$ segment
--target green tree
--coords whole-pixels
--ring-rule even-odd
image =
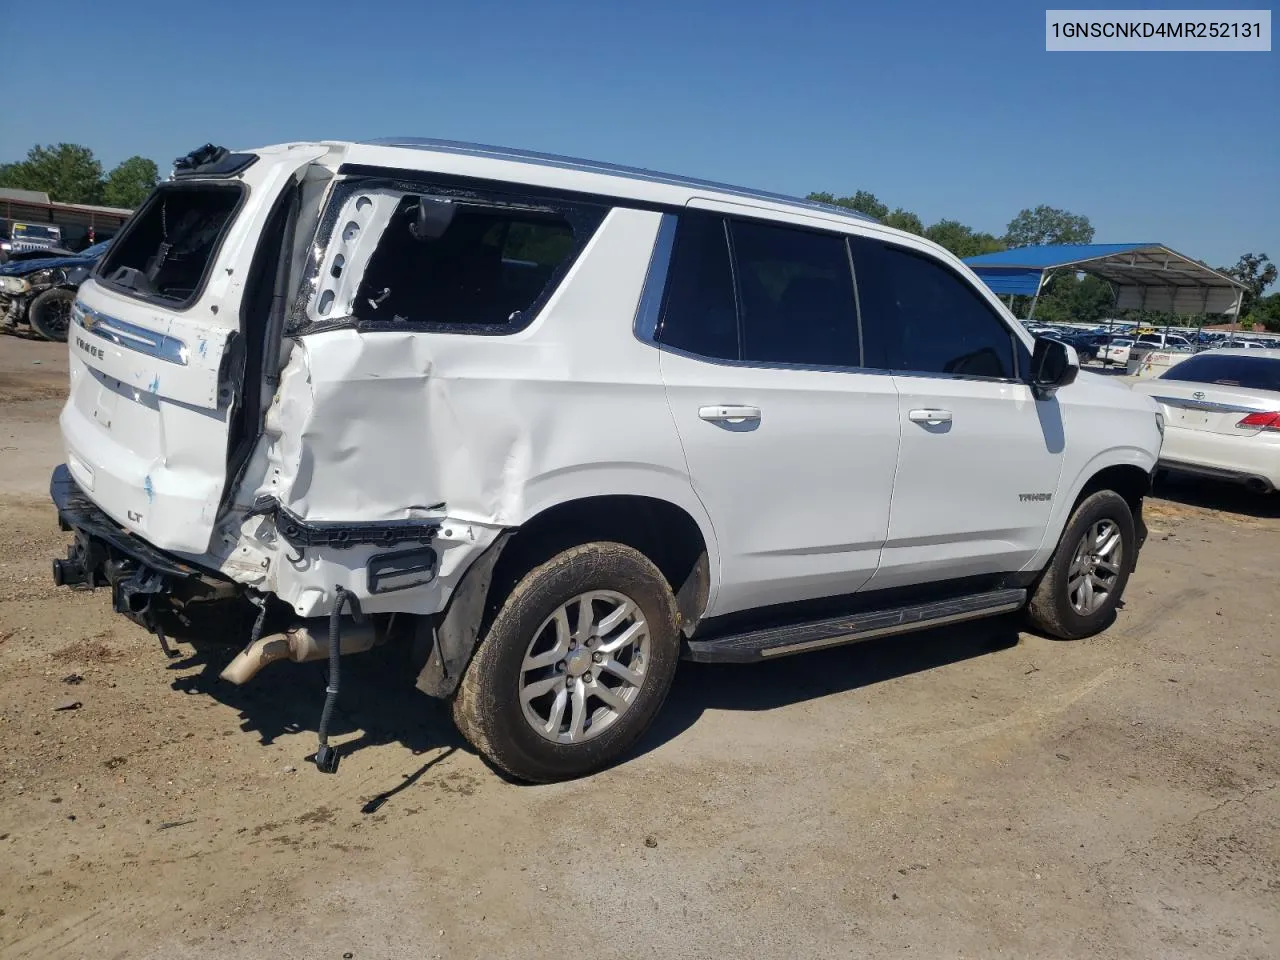
[[[952,219],[944,219],[932,225],[924,232],[924,236],[962,258],[1003,250],[1005,246],[1002,241],[988,233],[974,231],[971,227]]]
[[[1260,323],[1270,332],[1280,332],[1280,293],[1274,293],[1267,296],[1259,297],[1253,305],[1247,319],[1255,323]]]
[[[1088,274],[1079,277],[1074,271],[1066,270],[1053,275],[1045,284],[1036,306],[1036,317],[1047,322],[1093,322],[1113,314],[1114,295],[1109,283],[1101,278]]]
[[[0,186],[5,186],[46,192],[55,201],[75,203],[100,203],[102,196],[102,167],[89,148],[76,144],[60,143],[55,145],[31,147],[24,161],[5,165],[0,171]]]
[[[807,199],[842,207],[860,212],[879,220],[889,213],[889,208],[873,194],[867,191],[860,190],[850,197],[836,197],[832,194],[827,192],[809,194]]]
[[[1241,317],[1246,317],[1251,313],[1255,303],[1262,295],[1263,291],[1277,279],[1277,268],[1265,253],[1257,254],[1250,252],[1241,256],[1234,267],[1226,268],[1219,268],[1220,271],[1238,279],[1246,285],[1246,289],[1241,309]]]
[[[883,216],[880,220],[886,225],[919,235],[924,235],[925,231],[922,221],[916,214],[899,207]]]
[[[1084,244],[1092,242],[1095,230],[1086,216],[1073,214],[1065,210],[1041,205],[1031,209],[1023,209],[1008,225],[1004,241],[1008,247],[1018,247],[1051,244]]]
[[[107,175],[103,189],[103,201],[106,205],[130,209],[136,209],[159,181],[159,173],[156,165],[152,160],[136,155],[123,161]]]

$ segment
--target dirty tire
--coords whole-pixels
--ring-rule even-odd
[[[453,703],[453,717],[460,732],[490,762],[513,777],[530,782],[548,782],[570,779],[598,770],[617,760],[648,728],[668,693],[679,657],[677,608],[671,589],[660,571],[645,555],[628,546],[611,542],[595,542],[567,549],[525,575],[507,596],[467,669]],[[585,592],[599,590],[620,593],[637,605],[649,626],[649,644],[644,679],[628,709],[598,735],[574,744],[555,743],[536,732],[525,718],[520,699],[522,665],[535,632],[559,607]]]
[[[1070,518],[1049,564],[1034,591],[1027,609],[1027,618],[1033,629],[1059,639],[1077,639],[1100,633],[1114,621],[1116,610],[1136,560],[1137,544],[1133,514],[1127,502],[1115,491],[1103,490],[1092,494],[1078,504]],[[1105,520],[1113,521],[1119,529],[1123,554],[1114,585],[1102,605],[1086,616],[1072,608],[1067,586],[1069,570],[1078,544],[1093,525]]]
[[[67,342],[71,307],[76,297],[76,293],[70,290],[55,288],[43,292],[30,303],[28,313],[29,325],[41,336],[50,341]]]

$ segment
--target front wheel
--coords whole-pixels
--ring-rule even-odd
[[[66,342],[68,336],[72,306],[76,297],[75,291],[62,288],[54,288],[43,292],[31,302],[28,313],[28,321],[32,328],[46,340]]]
[[[524,576],[506,599],[466,670],[453,705],[454,719],[462,733],[491,763],[517,778],[538,783],[563,780],[598,770],[619,758],[648,728],[670,689],[679,655],[677,607],[669,585],[655,565],[636,549],[616,543],[598,541],[566,550]]]
[[[1077,639],[1099,633],[1111,624],[1136,559],[1137,541],[1133,514],[1127,502],[1115,491],[1103,490],[1090,495],[1077,506],[1068,522],[1053,556],[1033,594],[1027,609],[1028,618],[1035,629],[1061,639]]]

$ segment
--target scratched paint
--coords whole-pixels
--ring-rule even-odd
[[[143,488],[149,503],[153,503],[155,494],[152,479],[148,474],[145,478]]]
[[[157,372],[148,386],[148,392],[153,393],[151,394],[157,393],[159,386],[159,376]]]

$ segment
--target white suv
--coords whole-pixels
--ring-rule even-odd
[[[645,171],[441,141],[290,144],[237,153],[207,147],[182,160],[116,239],[76,302],[70,339],[71,393],[61,420],[67,454],[51,491],[75,543],[53,571],[60,584],[111,587],[116,607],[162,634],[204,599],[248,598],[261,612],[223,677],[242,683],[271,660],[329,658],[330,683],[316,764],[331,771],[339,755],[326,736],[340,677],[340,656],[389,639],[414,643],[418,687],[451,700],[459,728],[497,767],[538,782],[584,774],[614,760],[643,733],[664,700],[680,655],[703,661],[749,661],[1027,608],[1031,625],[1059,637],[1085,637],[1110,624],[1143,538],[1140,509],[1162,441],[1154,401],[1080,371],[1072,348],[1033,339],[959,260],[931,242],[832,207]]]

